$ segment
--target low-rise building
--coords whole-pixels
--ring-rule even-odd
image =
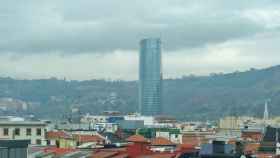
[[[78,148],[96,148],[103,147],[106,142],[106,138],[105,138],[98,134],[99,135],[73,135],[74,140],[75,138],[76,143],[78,146]]]
[[[177,144],[182,144],[182,137],[183,139],[181,132],[180,134],[180,130],[175,128],[164,128],[162,129],[158,129],[156,132],[156,137],[162,137],[168,139],[168,140]]]
[[[70,135],[63,131],[49,131],[46,133],[47,145],[52,146],[60,147],[59,146],[59,140],[63,138],[69,138],[70,136]]]
[[[213,143],[209,144],[203,144],[201,147],[200,153],[199,153],[201,158],[235,158],[240,157],[239,153],[236,152],[236,150],[235,146],[231,144],[227,144],[223,141],[213,141]]]
[[[0,157],[3,158],[27,158],[28,154],[27,150],[30,143],[30,141],[28,140],[0,140]]]
[[[37,122],[31,121],[33,122],[25,121],[3,121],[1,122],[0,123],[0,139],[9,140],[30,140],[32,145],[45,145],[46,141],[45,142],[46,124],[43,122]]]
[[[241,134],[241,136],[244,141],[255,142],[260,142],[263,136],[263,135],[262,131],[252,130],[243,130]]]
[[[154,117],[152,116],[142,116],[138,114],[133,114],[135,115],[128,115],[124,116],[124,120],[133,121],[143,121],[145,126],[148,127],[152,127],[154,126],[156,122]]]
[[[94,125],[93,129],[99,132],[104,132],[102,131],[110,132],[114,133],[115,132],[118,130],[118,124],[116,123],[98,123]]]
[[[188,132],[183,132],[182,135],[182,143],[185,144],[191,144],[197,147],[199,147],[203,144],[204,144],[208,143],[211,138],[212,137],[216,134],[212,131],[201,132],[199,131],[190,131]]]
[[[157,152],[165,152],[167,151],[172,152],[176,150],[176,144],[169,140],[163,137],[156,137],[158,138],[153,138],[151,141],[151,150]]]
[[[106,123],[107,121],[108,116],[102,115],[90,115],[88,114],[86,115],[81,118],[81,122],[84,123],[94,123],[92,124],[99,123]]]

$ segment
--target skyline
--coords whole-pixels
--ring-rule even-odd
[[[192,74],[201,75],[212,73],[242,71],[252,68],[262,68],[280,64],[279,44],[280,40],[280,20],[280,2],[271,0],[263,1],[245,2],[241,0],[230,2],[226,2],[219,0],[198,1],[184,0],[169,0],[165,1],[155,0],[147,5],[139,0],[133,2],[126,0],[117,3],[112,0],[108,2],[92,1],[49,1],[39,2],[34,0],[24,1],[3,1],[4,5],[0,6],[0,76],[27,79],[48,78],[52,77],[82,80],[95,79],[107,79],[138,80],[138,41],[143,38],[153,36],[160,37],[164,44],[162,57],[164,78],[174,78]]]

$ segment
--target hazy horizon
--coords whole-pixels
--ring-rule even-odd
[[[43,80],[54,79],[72,81],[84,81],[97,80],[114,81],[125,81],[132,82],[140,80],[138,79],[140,78],[132,79],[126,79],[112,78],[106,77],[108,78],[98,78],[80,79],[73,79],[65,77],[61,77],[51,76],[47,77],[29,78],[24,78],[9,76],[0,76],[0,78],[10,78],[16,80]],[[179,79],[181,78],[194,76],[197,77],[208,77],[212,75],[225,75],[234,73],[239,72],[244,72],[254,70],[262,70],[277,66],[280,66],[280,64],[276,65],[272,65],[268,67],[260,67],[262,68],[251,67],[248,69],[241,70],[237,70],[226,72],[212,72],[205,74],[183,74],[179,76],[173,77],[163,76],[164,81],[165,80],[172,79]]]

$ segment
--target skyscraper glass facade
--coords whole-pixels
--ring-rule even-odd
[[[145,39],[141,40],[140,44],[140,48],[139,77],[139,110],[142,115],[150,116],[155,115],[159,115],[161,114],[162,106],[162,77],[161,54],[161,43],[160,39],[156,38],[152,38],[148,39]]]

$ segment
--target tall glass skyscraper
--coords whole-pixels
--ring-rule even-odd
[[[159,38],[148,38],[150,39],[145,39],[141,40],[140,45],[140,51],[139,74],[139,111],[141,114],[146,116],[159,115],[161,114],[162,106],[162,77],[161,54],[161,42]]]

